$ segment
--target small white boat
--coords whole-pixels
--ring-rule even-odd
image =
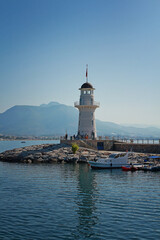
[[[128,152],[124,153],[120,153],[110,154],[108,158],[100,158],[96,161],[89,161],[89,166],[90,164],[91,168],[96,169],[109,169],[120,168],[125,165],[126,165],[130,164],[128,162]]]

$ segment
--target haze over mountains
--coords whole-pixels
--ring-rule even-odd
[[[22,136],[44,136],[63,135],[67,132],[67,133],[72,135],[77,133],[78,123],[78,110],[73,107],[62,104],[55,102],[51,102],[51,103],[38,106],[17,105],[0,114],[0,134]],[[137,127],[127,126],[116,124],[111,122],[107,122],[96,120],[97,135],[102,136],[116,136],[137,137],[160,138],[160,128],[152,127]]]

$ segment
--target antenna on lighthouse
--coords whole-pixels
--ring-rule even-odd
[[[86,64],[86,82],[88,82],[88,64]]]

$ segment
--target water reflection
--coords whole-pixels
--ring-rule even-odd
[[[77,190],[78,190],[76,202],[77,206],[77,210],[76,211],[78,215],[77,236],[74,236],[82,239],[86,239],[92,236],[94,238],[95,234],[93,230],[95,228],[93,228],[96,224],[98,222],[98,218],[96,210],[97,210],[96,204],[98,197],[98,192],[97,185],[94,172],[90,171],[87,164],[84,167],[84,164],[80,164],[77,178],[78,182]]]

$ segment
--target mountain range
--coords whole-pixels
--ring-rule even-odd
[[[17,105],[10,108],[3,113],[0,113],[0,134],[8,135],[23,136],[52,136],[63,135],[67,132],[67,133],[72,135],[77,133],[78,123],[78,110],[73,107],[64,105],[57,102],[51,102],[51,103],[38,106]],[[130,137],[160,138],[160,128],[154,127],[144,127],[126,126],[110,122],[104,122],[96,119],[97,135],[102,136],[115,136]]]

